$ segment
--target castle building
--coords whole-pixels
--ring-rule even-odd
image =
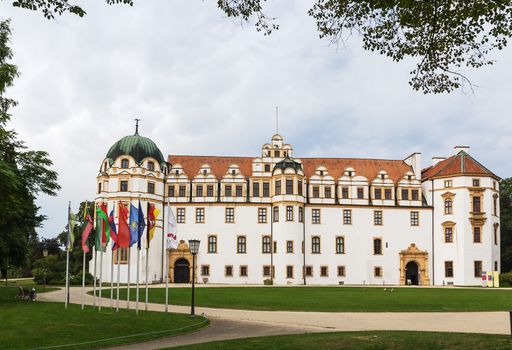
[[[446,158],[434,158],[431,166],[421,169],[421,154],[415,153],[402,160],[346,158],[303,158],[294,156],[293,148],[278,133],[262,146],[258,157],[243,157],[169,155],[166,160],[153,141],[139,135],[137,131],[115,143],[102,161],[97,179],[97,202],[107,202],[109,211],[114,207],[117,221],[117,202],[151,204],[160,209],[155,237],[151,242],[148,255],[142,250],[140,268],[141,282],[145,279],[147,258],[149,282],[160,282],[168,275],[171,283],[189,283],[192,277],[192,258],[187,243],[189,239],[199,239],[201,243],[196,259],[196,281],[200,283],[263,284],[266,279],[278,285],[321,284],[480,285],[483,271],[498,271],[500,263],[499,220],[499,178],[468,154],[469,147],[456,147],[453,155]],[[129,267],[131,276],[136,274],[136,246],[130,249],[122,249],[119,256],[106,252],[106,261],[115,263],[113,279],[117,277],[117,261],[119,257],[121,282],[127,282]],[[165,251],[164,233],[169,205],[177,220],[179,247]],[[110,264],[103,264],[103,279],[110,280]],[[165,269],[165,253],[169,258],[169,271]],[[90,272],[94,271],[91,259]]]

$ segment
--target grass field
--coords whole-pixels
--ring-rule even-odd
[[[191,318],[187,315],[152,312],[140,312],[138,317],[134,311],[121,310],[117,313],[109,308],[103,308],[101,313],[91,307],[87,307],[82,311],[79,305],[70,304],[68,310],[64,309],[64,303],[35,302],[15,299],[18,292],[17,287],[0,287],[0,318],[2,325],[0,329],[0,349],[27,349],[48,346],[82,343],[64,349],[89,349],[138,342],[189,332],[208,325],[208,320],[201,317]],[[111,339],[121,336],[127,337],[122,339]],[[43,290],[39,286],[38,293]],[[102,339],[107,341],[96,341]],[[144,334],[139,336],[133,335]]]
[[[223,350],[236,349],[274,349],[279,350],[314,349],[375,350],[379,349],[408,350],[412,349],[419,350],[497,350],[512,349],[512,340],[510,336],[475,334],[395,331],[373,331],[367,332],[316,333],[310,334],[262,337],[213,342],[174,348],[173,349]]]
[[[449,288],[396,288],[391,292],[389,286],[386,291],[381,288],[344,287],[220,287],[216,288],[196,288],[196,306],[239,309],[262,310],[318,311],[333,312],[386,312],[435,311],[439,312],[456,311],[499,311],[512,309],[512,291],[508,290],[465,289]],[[182,305],[190,305],[191,292],[190,288],[169,288],[169,299],[171,304]],[[157,303],[165,303],[165,288],[151,288],[149,292],[149,301]],[[144,287],[140,291],[140,301],[145,299]],[[121,298],[126,298],[126,288],[120,291]],[[110,291],[104,291],[104,297],[110,297]],[[133,288],[130,297],[135,299],[135,293]]]

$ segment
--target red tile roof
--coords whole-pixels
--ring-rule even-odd
[[[444,176],[450,176],[464,174],[474,174],[489,175],[498,177],[465,152],[461,150],[459,153],[438,163],[435,166],[431,166],[422,170],[422,179]]]
[[[360,175],[364,176],[370,181],[376,178],[378,174],[381,170],[385,170],[391,179],[395,182],[399,181],[408,171],[413,171],[412,167],[408,165],[402,160],[367,159],[353,158],[299,158],[302,162],[305,175],[307,177],[314,175],[316,168],[320,166],[324,166],[330,175],[336,179],[342,176],[345,169],[351,166],[355,171],[356,175]],[[199,171],[202,165],[207,164],[211,166],[213,174],[218,178],[223,177],[231,164],[237,164],[240,168],[241,173],[245,176],[252,176],[252,161],[256,158],[250,157],[234,157],[212,156],[169,155],[168,160],[171,164],[179,164],[184,167],[184,172],[190,177],[195,176]]]

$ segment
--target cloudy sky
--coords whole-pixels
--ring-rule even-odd
[[[509,159],[512,148],[512,124],[509,119],[512,69],[512,49],[507,49],[495,55],[497,62],[493,67],[466,72],[479,87],[474,93],[457,92],[440,96],[426,96],[409,88],[407,81],[414,62],[393,63],[386,58],[362,50],[356,36],[337,48],[318,38],[314,22],[306,13],[311,1],[271,1],[266,11],[278,19],[280,29],[267,38],[251,27],[225,17],[212,0],[198,1],[135,0],[136,6],[107,6],[101,0],[83,1],[89,14],[83,18],[67,15],[48,22],[41,14],[12,8],[11,1],[0,1],[0,18],[12,18],[14,60],[22,74],[8,94],[19,101],[11,124],[30,148],[49,151],[62,186],[58,197],[41,197],[38,201],[42,212],[50,218],[39,231],[42,236],[53,237],[65,227],[68,200],[76,211],[79,201],[94,198],[97,170],[110,146],[120,138],[134,131],[134,117],[142,118],[140,133],[154,140],[165,154],[224,155],[257,156],[261,147],[275,131],[275,106],[279,106],[279,132],[294,146],[295,156],[356,157],[403,159],[414,151],[422,152],[423,166],[428,166],[432,156],[450,156],[455,145],[471,145],[470,153],[501,177],[512,177],[512,163]]]

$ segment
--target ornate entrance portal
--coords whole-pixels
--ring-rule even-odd
[[[428,252],[419,250],[413,242],[407,249],[402,251],[399,253],[400,261],[400,285],[404,285],[408,284],[415,285],[430,285],[430,280],[428,274]]]
[[[174,265],[174,283],[189,283],[190,281],[190,266],[187,260],[182,258],[182,259],[177,260]]]
[[[169,281],[172,283],[191,283],[192,269],[192,258],[193,258],[188,245],[184,240],[180,240],[179,244],[177,249],[172,249],[168,251],[169,257],[169,272],[168,270]]]

